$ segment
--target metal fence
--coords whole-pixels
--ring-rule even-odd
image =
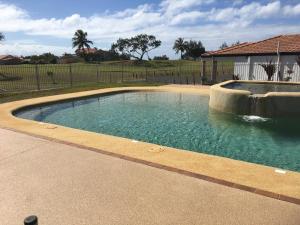
[[[0,93],[11,92],[24,92],[28,91],[54,89],[72,87],[87,85],[115,83],[147,83],[178,84],[211,84],[233,79],[250,80],[267,80],[267,75],[261,63],[247,64],[249,63],[219,62],[212,62],[190,61],[185,60],[175,61],[169,61],[149,62],[139,63],[132,61],[125,61],[94,64],[69,64],[25,65],[0,65]],[[283,79],[290,77],[289,81],[300,82],[300,67],[296,64],[274,64],[275,70],[271,80],[279,80],[277,71],[279,70]]]
[[[22,65],[0,65],[0,92],[17,92],[63,88],[80,86],[82,85],[116,83],[142,83],[140,82],[159,83],[197,84],[201,83],[200,62],[198,61],[175,61],[139,63],[136,63],[132,61],[126,61],[122,62],[107,63],[95,64],[58,64],[36,65],[30,65],[26,64]]]

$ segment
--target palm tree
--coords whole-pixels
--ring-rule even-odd
[[[5,35],[1,32],[0,33],[0,41],[3,41],[5,39]]]
[[[186,41],[185,43],[184,38],[179,37],[175,42],[173,48],[176,52],[177,55],[180,51],[181,59],[183,59],[183,52],[186,51]]]
[[[77,47],[76,53],[77,52],[84,51],[84,48],[90,49],[90,45],[93,45],[93,42],[87,39],[87,32],[85,32],[82,30],[77,30],[75,33],[73,39],[72,37],[73,48]]]

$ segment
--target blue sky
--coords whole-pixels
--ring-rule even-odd
[[[172,49],[172,45],[177,37],[182,37],[186,39],[201,40],[208,51],[216,49],[225,41],[231,43],[237,41],[254,41],[280,34],[300,33],[300,0],[261,0],[257,1],[247,0],[126,0],[119,1],[115,0],[104,1],[98,0],[38,0],[1,0],[0,5],[0,31],[5,34],[6,39],[0,46],[0,54],[10,54],[19,55],[40,54],[46,52],[50,52],[60,55],[66,52],[70,53],[74,51],[71,47],[71,39],[76,29],[82,29],[88,32],[89,38],[95,42],[95,47],[106,49],[110,48],[111,43],[120,37],[129,37],[140,33],[144,33],[156,35],[158,39],[162,40],[162,46],[153,52],[151,56],[166,54],[173,58],[177,57]]]

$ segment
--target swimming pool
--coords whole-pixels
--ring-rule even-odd
[[[226,157],[296,171],[300,171],[300,120],[286,118],[268,119],[250,116],[243,116],[221,113],[209,109],[208,105],[209,97],[195,94],[186,94],[171,92],[129,92],[103,96],[91,97],[29,108],[17,111],[15,115],[22,118],[57,124],[69,127],[133,139],[182,149]]]

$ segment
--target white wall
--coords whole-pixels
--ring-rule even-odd
[[[263,68],[260,64],[268,63],[271,59],[276,66],[280,70],[281,76],[285,77],[290,76],[292,77],[291,81],[300,82],[300,68],[296,62],[297,55],[281,55],[279,67],[277,63],[278,58],[276,54],[272,56],[249,56],[227,57],[215,57],[214,60],[221,62],[230,61],[234,61],[234,75],[239,75],[240,79],[245,80],[267,80],[267,75]],[[277,76],[277,71],[273,77],[273,80],[279,80]],[[288,72],[289,70],[294,72],[289,75]]]

